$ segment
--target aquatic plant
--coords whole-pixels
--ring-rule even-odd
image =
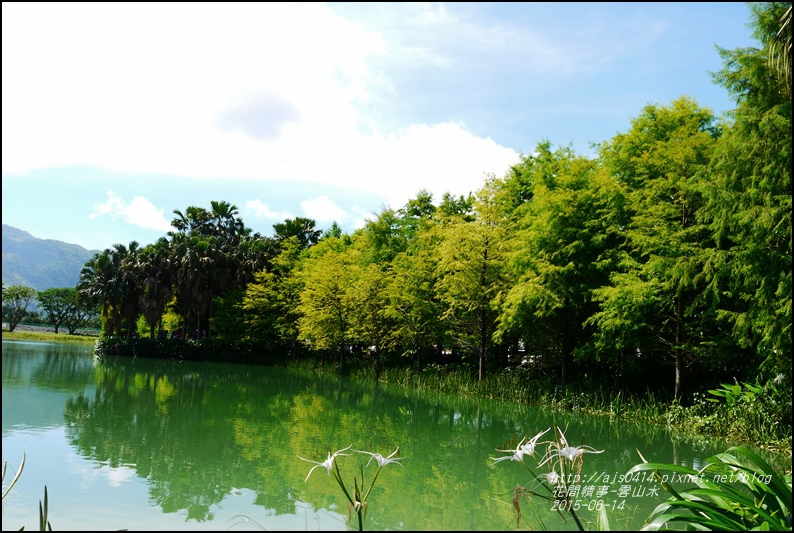
[[[539,442],[537,440],[552,428],[540,432],[526,442],[526,438],[522,439],[515,449],[497,449],[497,451],[511,454],[501,457],[491,458],[494,464],[504,461],[516,461],[523,465],[533,478],[527,485],[517,485],[513,492],[513,505],[516,515],[516,525],[518,526],[522,517],[521,506],[521,498],[527,496],[535,496],[551,502],[551,508],[555,511],[567,522],[566,515],[572,518],[579,530],[584,531],[584,527],[576,512],[579,504],[572,499],[572,486],[580,480],[585,453],[601,453],[605,450],[596,450],[589,446],[570,446],[562,430],[556,426],[554,440]],[[605,509],[599,507],[599,527],[608,528]],[[543,444],[547,444],[546,453],[540,457],[538,450]],[[526,456],[534,459],[534,466],[525,461]]]
[[[735,446],[724,452],[709,458],[706,465],[697,471],[680,465],[649,462],[640,454],[643,463],[635,466],[627,473],[652,471],[655,478],[670,496],[665,502],[657,506],[648,518],[642,530],[657,530],[681,526],[686,529],[739,531],[744,530],[792,530],[792,483],[791,474],[780,475],[765,461],[745,447]],[[693,483],[692,487],[680,489],[681,483]]]
[[[341,489],[349,503],[349,521],[352,517],[352,512],[356,513],[358,525],[358,530],[362,532],[367,512],[367,500],[382,469],[389,464],[403,465],[399,462],[403,458],[395,457],[399,452],[399,446],[385,458],[382,454],[352,449],[352,445],[332,453],[328,452],[327,458],[321,462],[297,456],[300,459],[314,464],[304,481],[308,481],[313,471],[319,467],[325,468],[328,474],[333,477]],[[353,475],[353,492],[349,491],[340,472],[337,458],[350,456],[353,454],[343,453],[349,450],[359,454],[369,455],[370,457],[366,464],[367,468],[374,459],[378,467],[366,491],[364,491],[365,484],[364,465],[359,465],[359,476]]]
[[[44,491],[44,500],[39,502],[39,531],[52,531],[52,526],[48,519],[48,497],[47,488],[45,484]],[[3,486],[2,497],[3,505],[5,505],[5,499],[20,477],[25,464],[25,453],[23,456],[19,468],[8,486]],[[4,483],[7,470],[7,461],[4,461],[2,469],[2,482]],[[24,525],[23,527],[19,530],[24,530]]]

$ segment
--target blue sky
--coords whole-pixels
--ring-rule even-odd
[[[488,174],[500,176],[544,139],[590,156],[593,146],[627,130],[646,104],[666,105],[685,95],[719,115],[736,107],[723,88],[713,83],[710,73],[724,67],[716,47],[731,49],[758,45],[749,30],[750,10],[745,3],[308,3],[46,4],[2,3],[2,221],[44,239],[57,239],[97,250],[134,240],[147,245],[168,232],[174,211],[224,200],[236,206],[247,227],[270,236],[273,224],[298,216],[313,218],[322,230],[334,221],[350,232],[387,207],[398,209],[424,188],[438,201],[446,191],[456,195],[477,191]]]

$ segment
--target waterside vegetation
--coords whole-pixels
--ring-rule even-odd
[[[721,118],[688,97],[644,107],[626,131],[596,146],[597,156],[587,157],[544,140],[501,177],[487,176],[481,189],[466,196],[446,195],[438,202],[425,190],[398,209],[385,208],[354,233],[344,234],[336,224],[321,232],[313,220],[297,217],[274,225],[274,237],[263,236],[246,227],[235,206],[220,200],[174,212],[173,230],[151,245],[118,244],[95,255],[82,269],[73,304],[100,316],[102,332],[96,354],[277,365],[304,365],[372,380],[647,421],[790,452],[792,407],[791,284],[792,241],[790,49],[779,44],[790,40],[790,3],[755,3],[750,6],[752,26],[761,48],[720,50],[725,67],[713,77],[736,100],[736,110]],[[3,315],[21,321],[20,306],[37,295],[3,286]]]

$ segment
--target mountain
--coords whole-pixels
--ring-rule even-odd
[[[75,287],[79,279],[80,271],[88,260],[92,258],[97,251],[88,250],[78,245],[50,239],[39,239],[22,230],[3,224],[2,229],[2,282],[5,286],[22,285],[41,291],[51,288]]]

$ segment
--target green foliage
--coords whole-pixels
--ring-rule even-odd
[[[497,297],[505,287],[504,260],[506,242],[503,221],[499,219],[495,199],[494,179],[490,179],[479,193],[475,207],[477,218],[468,221],[465,217],[453,217],[439,229],[440,241],[438,252],[437,274],[438,280],[435,286],[437,297],[443,307],[442,318],[451,337],[464,354],[478,362],[478,379],[482,380],[485,375],[486,362],[495,342],[493,334],[496,329],[497,309],[495,304]]]
[[[315,246],[301,268],[300,280],[303,287],[298,308],[300,315],[298,322],[299,339],[315,350],[338,353],[342,362],[344,346],[349,339],[352,308],[350,304],[350,291],[355,279],[350,248],[340,239],[331,238],[323,240]]]
[[[500,186],[500,204],[514,207],[510,214],[514,223],[508,258],[511,281],[500,303],[498,338],[517,336],[534,350],[554,353],[561,370],[562,381],[569,379],[575,351],[590,342],[592,330],[586,322],[597,309],[593,299],[593,291],[607,284],[609,272],[615,270],[614,256],[621,241],[618,228],[623,221],[621,192],[593,161],[577,155],[568,147],[552,151],[550,143],[544,142],[537,146],[532,156],[525,157]]]
[[[84,304],[78,297],[78,290],[72,287],[53,288],[38,292],[37,297],[42,308],[46,314],[45,319],[49,324],[54,325],[56,335],[61,326],[66,326],[70,334],[74,334],[76,329],[86,326],[96,315],[94,308],[89,304]]]
[[[639,117],[632,121],[632,129],[601,146],[600,155],[609,173],[625,191],[630,217],[625,227],[626,244],[621,250],[621,258],[609,284],[593,290],[601,309],[589,320],[600,329],[602,347],[611,343],[613,337],[619,339],[623,348],[636,349],[663,357],[675,368],[674,397],[681,397],[685,369],[695,360],[704,357],[709,345],[702,343],[703,334],[718,335],[703,266],[707,262],[704,250],[713,247],[706,227],[697,216],[704,203],[701,186],[708,177],[706,170],[721,132],[715,125],[712,113],[686,98],[680,98],[667,107],[647,106]]]
[[[711,163],[715,179],[707,189],[708,207],[704,214],[721,249],[710,258],[709,270],[713,272],[713,292],[719,299],[719,313],[740,345],[757,351],[760,362],[765,369],[777,368],[791,374],[792,274],[792,193],[791,184],[792,152],[791,97],[781,90],[778,76],[771,69],[768,58],[785,13],[790,7],[790,3],[752,3],[752,26],[755,36],[765,49],[748,48],[731,51],[720,50],[725,66],[714,79],[726,88],[739,105],[733,114],[734,122],[727,130]]]
[[[745,447],[733,446],[725,452],[709,458],[706,465],[698,470],[680,465],[648,462],[640,455],[644,463],[632,467],[627,474],[651,471],[661,487],[671,495],[666,502],[658,506],[650,515],[643,530],[655,530],[683,526],[687,529],[740,531],[745,530],[791,530],[792,524],[791,506],[792,502],[792,485],[791,474],[779,474],[765,461]],[[693,487],[681,488],[682,483],[694,483]]]
[[[13,285],[9,287],[3,285],[2,290],[2,321],[8,323],[9,331],[13,332],[21,320],[27,316],[27,309],[37,296],[37,292],[34,288],[18,285]]]
[[[752,385],[744,382],[744,393],[742,393],[742,386],[735,382],[734,385],[723,383],[721,384],[722,388],[720,389],[710,389],[708,392],[718,398],[724,398],[728,406],[733,406],[739,397],[743,395],[748,401],[752,401],[762,392],[762,388],[758,384]],[[717,399],[709,398],[708,401],[715,402],[720,401]]]
[[[690,424],[692,419],[700,419],[702,424],[709,424],[713,426],[711,432],[717,434],[729,435],[735,440],[747,442],[763,442],[771,444],[790,439],[790,432],[792,416],[791,380],[780,373],[761,385],[757,380],[755,384],[733,382],[735,384],[722,383],[721,388],[707,390],[712,397],[700,397],[689,410]]]

